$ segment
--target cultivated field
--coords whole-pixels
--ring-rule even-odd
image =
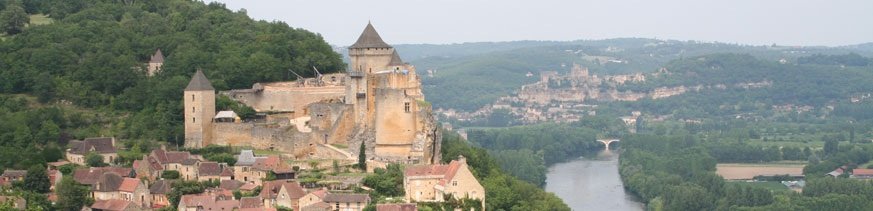
[[[800,164],[787,164],[778,163],[774,164],[717,164],[717,168],[716,173],[728,180],[746,180],[753,179],[753,177],[760,175],[770,176],[775,175],[802,175],[802,172],[804,165]]]

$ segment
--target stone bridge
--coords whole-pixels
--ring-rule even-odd
[[[597,141],[604,144],[607,151],[608,149],[609,151],[610,145],[614,142],[620,142],[620,140],[618,139],[598,139]]]

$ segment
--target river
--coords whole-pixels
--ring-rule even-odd
[[[644,210],[644,205],[636,200],[632,194],[625,192],[618,171],[618,153],[609,150],[605,150],[594,155],[580,158],[563,163],[555,164],[548,169],[545,190],[554,193],[559,197],[573,210],[593,210],[638,211]]]

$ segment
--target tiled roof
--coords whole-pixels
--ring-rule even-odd
[[[185,90],[186,91],[205,91],[214,90],[213,86],[211,84],[202,71],[198,69],[192,77],[192,78]]]
[[[337,203],[335,202],[344,203],[354,203],[358,202],[365,203],[370,201],[370,198],[368,194],[354,194],[334,193],[329,193],[324,197],[323,201],[327,203]]]
[[[278,156],[267,156],[269,157],[260,158],[256,158],[256,160],[253,166],[253,168],[255,168],[261,170],[272,170],[277,167],[279,166],[280,160]]]
[[[99,192],[111,192],[118,191],[122,184],[124,180],[121,176],[113,172],[107,172],[101,175],[97,181],[93,186],[92,190]]]
[[[222,172],[222,168],[218,163],[214,162],[201,162],[198,167],[198,169],[199,175],[204,176],[217,176]]]
[[[461,162],[454,160],[447,165],[428,165],[409,167],[405,168],[404,174],[406,177],[417,176],[430,176],[441,177],[439,184],[445,185],[447,181],[451,181],[454,177],[461,166]]]
[[[115,153],[116,150],[113,144],[113,138],[109,137],[102,137],[98,138],[87,138],[83,141],[74,140],[70,142],[71,146],[69,150],[70,153],[82,155],[88,154],[92,151],[102,154],[105,153]]]
[[[93,167],[86,169],[78,169],[74,172],[73,176],[74,180],[81,184],[94,185],[104,173],[108,172],[112,172],[120,176],[125,177],[130,177],[132,170],[131,168],[115,167]]]
[[[219,175],[219,176],[226,177],[230,177],[234,176],[234,174],[232,168],[226,167],[224,167],[222,171]]]
[[[392,57],[389,63],[389,66],[399,66],[404,64],[403,60],[400,57],[397,51],[398,50],[394,50]]]
[[[12,170],[6,169],[8,170],[4,170],[3,174],[1,175],[0,176],[10,178],[18,178],[23,177],[26,175],[27,171],[25,170]]]
[[[860,169],[854,169],[853,171],[853,175],[858,176],[864,175],[865,176],[869,176],[873,175],[873,169],[862,169],[858,168]]]
[[[318,202],[301,208],[301,211],[325,211],[330,210],[332,209],[331,205],[328,204],[324,202]]]
[[[252,191],[256,188],[259,187],[253,183],[247,183],[239,187],[240,190],[247,191]]]
[[[169,194],[172,190],[172,186],[173,180],[157,180],[149,189],[151,194]]]
[[[289,198],[298,199],[303,197],[306,193],[304,189],[296,182],[290,182],[278,180],[276,181],[267,181],[263,183],[263,187],[259,196],[263,198],[270,199],[275,199],[283,185],[288,192]]]
[[[190,158],[190,154],[189,152],[181,151],[174,151],[170,152],[165,152],[166,158],[166,162],[164,163],[182,163]]]
[[[236,161],[235,166],[249,166],[253,165],[256,161],[256,158],[252,150],[242,150],[237,158],[237,163]]]
[[[417,205],[413,203],[410,203],[406,204],[377,204],[376,206],[376,210],[379,211],[417,211]]]
[[[164,57],[160,49],[157,49],[155,53],[151,56],[150,63],[163,63],[164,61]]]
[[[391,46],[384,42],[381,37],[372,25],[372,24],[368,23],[364,30],[355,43],[349,47],[350,49],[361,48],[391,48]]]
[[[140,185],[140,181],[139,179],[129,178],[124,178],[118,190],[120,191],[127,192],[135,192],[137,186]]]
[[[102,210],[117,211],[122,211],[128,208],[132,203],[129,201],[122,200],[118,199],[112,199],[108,200],[96,200],[91,206],[92,209]]]
[[[198,163],[200,161],[198,160],[193,158],[189,158],[184,160],[180,163],[183,165],[194,165]]]
[[[221,180],[220,183],[219,188],[225,189],[228,190],[238,190],[241,186],[245,184],[245,183],[240,181],[234,180]]]
[[[240,200],[240,208],[263,208],[264,206],[262,198],[258,197],[242,197]]]

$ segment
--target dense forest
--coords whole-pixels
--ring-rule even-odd
[[[288,69],[307,74],[313,66],[329,72],[341,70],[345,67],[338,54],[317,34],[301,29],[295,29],[282,22],[254,21],[243,10],[235,12],[226,9],[223,4],[178,0],[133,1],[77,0],[26,1],[5,1],[3,7],[7,9],[21,7],[29,15],[47,15],[53,22],[41,25],[30,24],[18,33],[7,33],[0,43],[0,94],[24,94],[35,96],[37,101],[26,104],[30,110],[39,107],[53,108],[67,116],[79,112],[86,116],[67,119],[51,119],[59,128],[61,136],[44,137],[35,143],[58,143],[59,138],[82,138],[90,136],[115,136],[119,138],[168,141],[179,145],[182,130],[180,96],[195,69],[202,69],[217,89],[248,88],[255,82],[287,80],[295,79]],[[162,72],[149,78],[145,73],[146,63],[159,48],[166,57]],[[29,139],[38,133],[39,129],[32,126],[29,130],[3,130],[1,143],[12,143],[11,139]],[[77,121],[72,124],[63,121]]]

